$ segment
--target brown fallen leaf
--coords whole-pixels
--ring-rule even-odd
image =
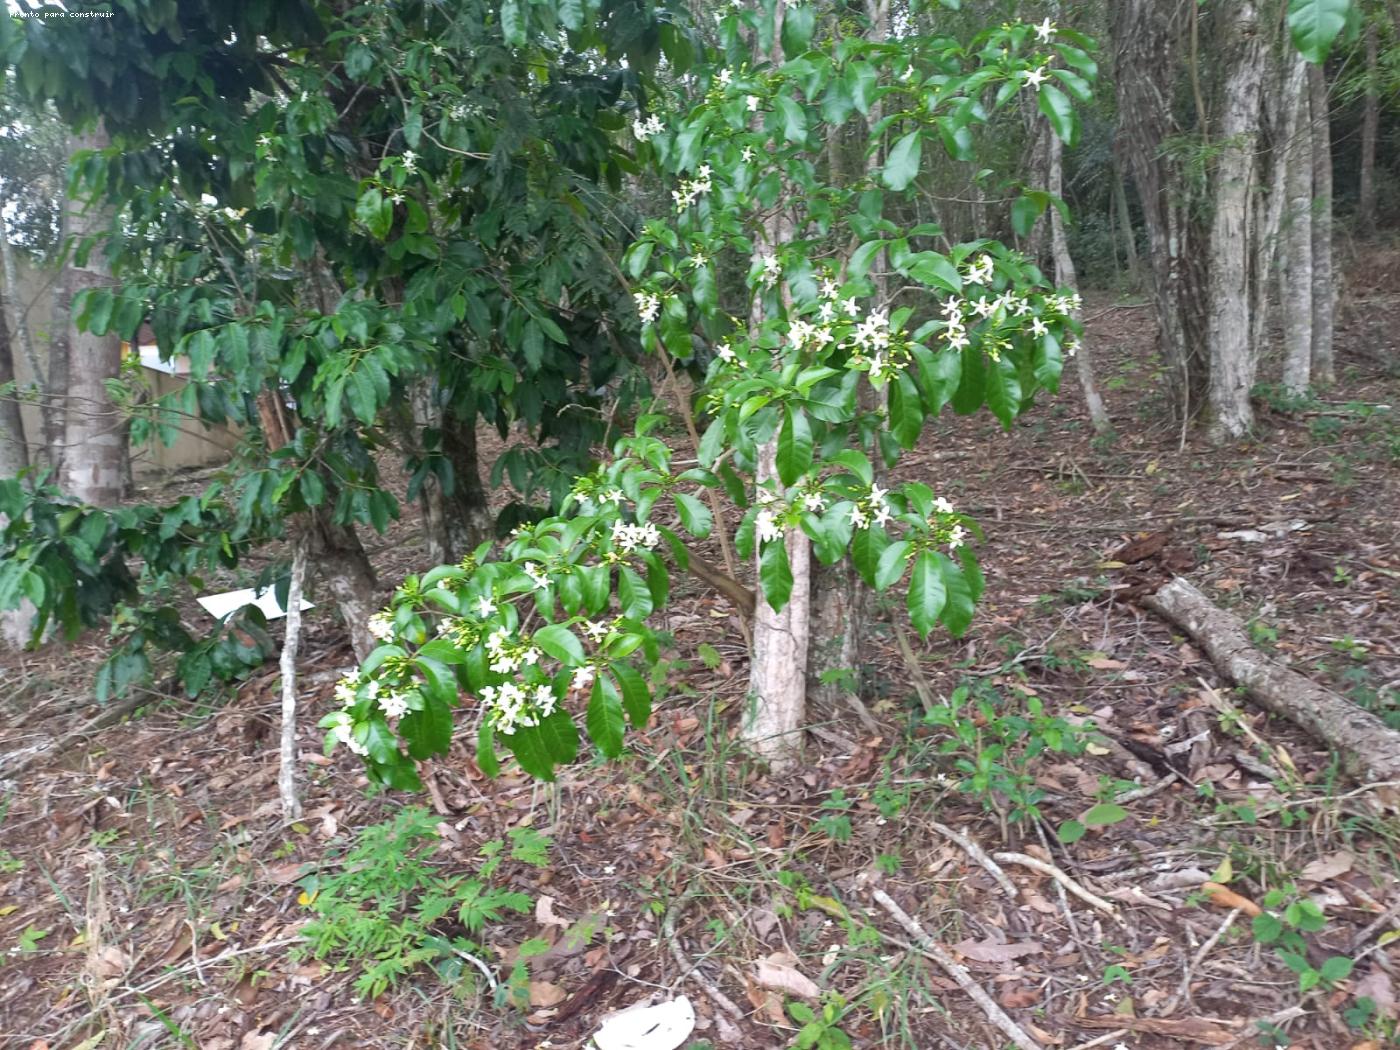
[[[1042,996],[1040,991],[1032,987],[1020,986],[1015,988],[1008,988],[1002,991],[999,997],[999,1001],[1002,1006],[1009,1009],[1017,1009],[1029,1007],[1039,1002]]]
[[[544,1008],[554,1006],[568,998],[568,994],[560,985],[544,981],[530,981],[528,987],[530,1006],[537,1008]]]
[[[244,1034],[240,1042],[240,1050],[272,1050],[277,1038],[276,1032],[261,1033],[256,1031],[250,1031]]]
[[[1316,859],[1305,866],[1299,877],[1301,881],[1320,883],[1333,879],[1352,870],[1354,859],[1352,854],[1343,850]]]
[[[535,921],[545,927],[557,926],[562,929],[566,929],[571,925],[569,921],[558,916],[553,909],[555,898],[549,895],[542,895],[538,898],[535,910]]]
[[[780,950],[756,962],[756,980],[759,986],[765,989],[787,993],[805,999],[818,999],[822,991],[816,984],[797,969],[798,958],[788,952]]]
[[[1356,981],[1351,991],[1356,998],[1369,998],[1375,1005],[1378,1014],[1382,1017],[1395,1017],[1397,1013],[1397,999],[1390,975],[1379,969],[1372,969],[1367,975]]]
[[[1044,949],[1040,943],[1031,941],[1017,942],[998,942],[989,938],[982,941],[974,941],[969,938],[951,945],[952,949],[969,959],[977,962],[994,963],[1011,961],[1026,955],[1042,953]]]
[[[1204,882],[1201,888],[1211,903],[1218,907],[1231,909],[1237,908],[1251,917],[1256,917],[1264,911],[1259,905],[1222,885],[1214,882]]]

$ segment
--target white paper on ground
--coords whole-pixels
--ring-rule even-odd
[[[651,1006],[640,1006],[627,1009],[608,1018],[593,1036],[593,1044],[596,1050],[675,1050],[685,1042],[695,1028],[695,1016],[692,1003],[685,995],[676,999]]]
[[[221,620],[233,612],[249,605],[256,605],[268,620],[278,619],[286,615],[286,611],[277,600],[274,588],[268,588],[259,594],[252,587],[238,590],[200,597],[195,600],[215,619]],[[314,608],[312,604],[303,598],[300,606],[303,611]]]

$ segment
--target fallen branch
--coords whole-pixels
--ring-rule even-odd
[[[661,927],[661,932],[668,945],[672,957],[682,972],[676,983],[677,985],[690,976],[696,981],[715,1004],[736,1020],[743,1021],[745,1013],[699,970],[698,965],[688,959],[679,945],[675,932],[677,918],[698,891],[698,884],[693,884],[686,889],[668,911]]]
[[[1269,711],[1289,719],[1341,753],[1352,773],[1380,781],[1400,778],[1400,732],[1389,728],[1381,719],[1265,656],[1249,642],[1244,625],[1236,616],[1214,605],[1200,591],[1183,579],[1177,577],[1143,600],[1146,606],[1186,632],[1208,654],[1220,673],[1244,688],[1255,702]]]
[[[1192,1006],[1190,985],[1194,975],[1210,952],[1245,910],[1241,908],[1233,908],[1213,934],[1200,947],[1188,964],[1178,988],[1162,1006],[1160,1012],[1164,1015],[1171,1016],[1182,1001]]]
[[[1010,852],[999,852],[992,855],[995,860],[1004,864],[1017,864],[1053,878],[1067,890],[1097,910],[1118,922],[1123,923],[1117,910],[1112,904],[1086,889],[1058,867],[1025,854]]]
[[[995,1025],[1021,1050],[1043,1050],[972,978],[968,970],[955,961],[948,953],[925,933],[916,920],[909,916],[884,890],[874,889],[872,898],[893,917],[909,934],[920,952],[937,963],[983,1011],[989,1021]]]
[[[1004,871],[980,846],[960,833],[938,822],[931,822],[935,830],[958,845],[989,872],[1008,896],[1014,900],[1018,895],[1017,888]]]

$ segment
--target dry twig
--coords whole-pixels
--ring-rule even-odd
[[[995,860],[1004,864],[1015,864],[1027,868],[1056,879],[1067,890],[1088,904],[1121,924],[1124,923],[1115,907],[1107,901],[1086,889],[1058,867],[1025,854],[1012,852],[998,852],[993,855]]]
[[[925,933],[916,920],[911,917],[885,892],[877,888],[873,892],[873,899],[883,908],[909,933],[920,952],[937,963],[982,1010],[988,1019],[1005,1034],[1021,1050],[1043,1050],[972,978],[968,970],[955,961],[948,953]]]
[[[1004,871],[981,847],[962,834],[938,822],[931,822],[933,828],[959,846],[983,866],[993,877],[1010,898],[1015,899],[1018,895],[1017,888]]]
[[[680,914],[698,891],[698,885],[692,883],[670,908],[662,925],[661,932],[667,943],[671,955],[681,972],[676,984],[692,976],[715,1004],[736,1020],[743,1021],[745,1013],[731,1000],[690,961],[680,947],[675,934],[675,924]]]

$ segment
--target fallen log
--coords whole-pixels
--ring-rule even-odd
[[[1188,582],[1178,576],[1142,600],[1147,607],[1183,630],[1203,649],[1221,673],[1246,690],[1251,699],[1266,710],[1285,717],[1340,752],[1350,773],[1375,781],[1400,780],[1400,733],[1388,727],[1381,719],[1344,698],[1268,658],[1250,643],[1242,620],[1220,608]]]

